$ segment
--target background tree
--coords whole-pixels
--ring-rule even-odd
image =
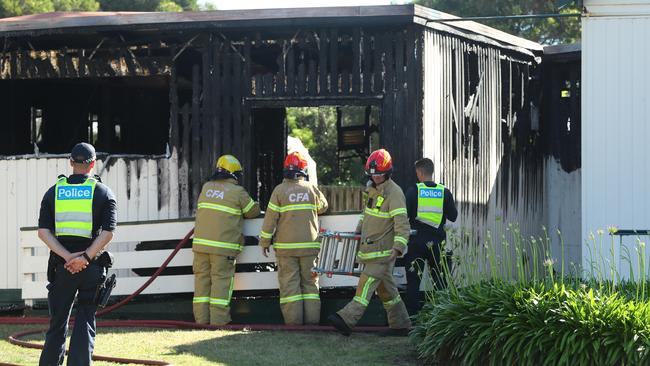
[[[55,11],[95,11],[99,10],[99,3],[95,0],[51,0]]]
[[[48,12],[54,11],[54,7],[52,1],[28,0],[0,0],[0,16],[5,17],[20,16],[26,14],[30,14]]]
[[[287,108],[286,114],[287,129],[290,136],[299,138],[317,164],[317,168],[319,185],[358,185],[365,184],[364,161],[359,157],[344,159],[339,166],[337,155],[337,130],[336,125],[337,115],[335,107],[320,107]],[[347,123],[358,124],[363,123],[364,107],[346,107],[343,116],[343,126]]]
[[[183,10],[182,6],[171,0],[162,0],[158,5],[155,10],[157,11],[170,12],[179,12],[183,11]]]
[[[105,11],[193,11],[200,10],[196,0],[99,0],[100,8]]]
[[[558,11],[556,7],[556,0],[432,0],[414,0],[415,3],[462,17],[511,15],[540,14],[580,12],[580,8],[573,4]],[[581,24],[580,17],[570,17],[568,18],[553,18],[510,20],[481,21],[481,23],[524,38],[544,44],[573,43],[580,39]]]
[[[11,17],[57,11],[159,11],[175,12],[180,11],[215,10],[215,7],[210,4],[201,7],[197,4],[197,0],[0,0],[0,18]]]

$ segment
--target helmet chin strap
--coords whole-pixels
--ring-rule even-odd
[[[304,176],[307,180],[309,175],[304,172],[299,170],[290,169],[286,169],[283,171],[283,175],[285,178],[292,179],[298,179],[299,176]]]
[[[220,176],[229,177],[234,179],[238,181],[240,181],[240,176],[241,172],[236,172],[232,173],[225,169],[219,168],[218,168],[215,175]]]
[[[371,186],[376,187],[377,184],[376,184],[372,178],[374,176],[383,176],[385,180],[378,184],[381,184],[385,182],[390,179],[392,171],[387,173],[381,174],[367,174],[368,180],[367,186]]]

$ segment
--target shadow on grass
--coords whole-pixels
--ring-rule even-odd
[[[407,338],[385,338],[372,334],[354,334],[348,338],[335,333],[323,332],[290,332],[276,331],[262,332],[247,332],[229,333],[196,342],[176,346],[172,348],[176,355],[187,354],[204,360],[208,363],[214,363],[228,365],[283,365],[287,366],[298,365],[401,365],[420,365],[413,347]]]
[[[241,331],[203,331],[169,330],[138,328],[103,328],[98,331],[96,354],[130,358],[141,358],[163,360],[180,365],[284,365],[288,366],[299,365],[423,365],[418,361],[414,348],[407,338],[383,338],[373,334],[354,334],[350,337],[344,337],[332,332]],[[40,350],[28,350],[0,341],[0,362],[10,362],[20,364],[36,364]],[[5,339],[8,334],[32,328],[23,326],[0,326],[0,333]],[[44,335],[38,334],[25,339],[42,344]],[[109,365],[99,361],[96,365]]]

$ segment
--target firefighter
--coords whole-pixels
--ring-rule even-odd
[[[390,154],[383,148],[372,153],[367,160],[365,170],[370,179],[366,191],[367,198],[365,207],[356,231],[361,234],[360,250],[357,254],[358,261],[366,264],[360,277],[354,298],[344,308],[328,317],[329,322],[343,335],[349,336],[352,329],[363,315],[375,291],[382,302],[388,316],[389,330],[382,335],[389,336],[406,336],[411,326],[410,320],[392,274],[396,259],[406,253],[410,228],[408,220],[404,194],[400,188],[390,177],[393,168]]]
[[[244,244],[243,227],[243,218],[256,218],[260,213],[259,206],[239,184],[242,168],[240,163],[233,155],[223,155],[216,161],[216,172],[203,186],[198,200],[195,229],[192,247],[194,256],[193,263],[193,271],[195,275],[195,289],[193,301],[193,311],[196,322],[202,324],[225,325],[231,321],[230,308],[234,279],[236,259]]]
[[[40,210],[38,236],[50,248],[50,256],[47,273],[48,281],[48,306],[50,321],[39,363],[42,366],[51,366],[63,364],[65,352],[65,340],[68,329],[68,322],[75,298],[77,302],[74,326],[70,340],[67,365],[90,365],[95,342],[96,327],[95,316],[97,305],[95,296],[98,288],[104,281],[108,264],[101,260],[106,257],[104,249],[111,243],[116,225],[117,210],[115,197],[112,191],[96,176],[91,175],[96,161],[96,154],[93,146],[86,143],[79,143],[72,149],[70,158],[73,174],[67,177],[60,175],[56,183],[44,195]]]
[[[428,263],[429,273],[436,288],[441,289],[445,287],[444,270],[440,262],[441,258],[441,246],[446,237],[444,227],[447,219],[453,222],[457,219],[458,213],[451,191],[442,184],[433,182],[434,164],[429,158],[423,158],[415,162],[415,167],[418,183],[407,190],[406,196],[407,212],[411,226],[416,230],[416,234],[410,237],[408,253],[405,257],[405,262],[407,282],[407,290],[405,300],[406,306],[410,315],[415,315],[423,307],[424,295],[420,290],[421,275],[424,261]],[[451,271],[451,262],[447,259],[447,270]],[[445,252],[444,259],[450,258]]]
[[[298,325],[309,324],[318,324],[320,319],[320,300],[316,274],[311,272],[320,249],[318,214],[324,213],[328,207],[328,203],[321,191],[314,185],[305,180],[307,163],[304,157],[298,152],[289,153],[284,162],[284,181],[273,190],[265,215],[259,242],[264,256],[268,256],[272,238],[277,260],[281,310],[286,324]]]

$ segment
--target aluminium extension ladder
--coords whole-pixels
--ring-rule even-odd
[[[317,266],[313,268],[313,272],[330,277],[336,274],[357,276],[361,274],[364,265],[356,262],[356,256],[360,246],[361,235],[350,232],[338,232],[324,231],[320,233],[321,241],[321,247]]]

